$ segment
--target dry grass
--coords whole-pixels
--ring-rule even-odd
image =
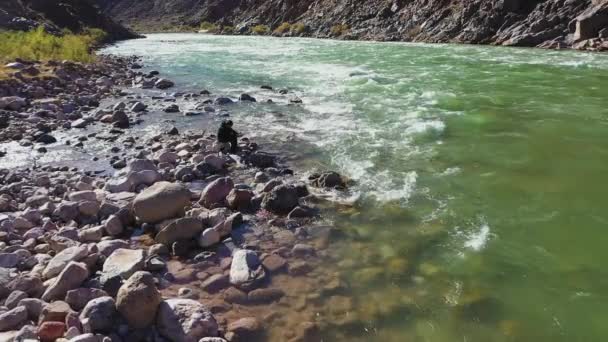
[[[283,34],[289,32],[291,29],[291,24],[287,22],[284,22],[274,30],[274,33],[277,34]]]
[[[7,62],[20,58],[26,60],[66,60],[82,62],[90,62],[94,60],[94,56],[92,52],[93,47],[101,42],[106,36],[105,32],[97,29],[92,29],[82,34],[65,33],[61,36],[57,36],[46,33],[43,28],[37,28],[39,29],[27,32],[9,31],[0,31],[0,62]]]
[[[336,37],[341,36],[349,32],[349,26],[345,24],[344,24],[333,25],[330,31],[331,35]]]
[[[266,25],[255,25],[251,30],[254,34],[263,35],[267,34],[270,32],[270,28]]]
[[[306,29],[306,26],[302,23],[296,23],[292,25],[291,24],[291,29],[292,33],[299,34],[303,33]]]

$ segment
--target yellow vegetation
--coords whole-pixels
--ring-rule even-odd
[[[291,24],[287,22],[284,22],[274,30],[274,33],[277,34],[283,34],[291,30]]]
[[[93,47],[103,41],[106,37],[106,33],[98,29],[89,29],[81,34],[76,34],[65,32],[60,36],[50,35],[41,27],[35,30],[27,32],[13,31],[0,31],[0,60],[5,62],[20,58],[26,60],[67,60],[83,62],[91,62],[94,58],[92,51]]]
[[[214,24],[206,21],[205,21],[200,24],[200,29],[206,31],[212,32],[216,32],[218,29],[217,25]]]
[[[268,34],[270,31],[269,27],[266,25],[256,25],[250,30],[254,33],[260,35]]]
[[[296,23],[292,25],[291,26],[291,31],[296,34],[300,34],[304,32],[306,30],[306,26],[302,23]]]
[[[344,24],[340,24],[332,26],[330,31],[332,36],[341,36],[348,32],[349,30],[349,29],[348,25]]]

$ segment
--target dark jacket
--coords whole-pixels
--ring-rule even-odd
[[[230,127],[226,125],[221,125],[219,129],[217,134],[217,138],[220,143],[231,143],[237,140],[237,132]]]

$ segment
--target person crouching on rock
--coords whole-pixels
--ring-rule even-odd
[[[237,152],[238,146],[237,140],[238,134],[233,128],[233,123],[230,119],[222,122],[219,129],[217,134],[218,146],[219,151],[224,153],[229,150],[233,154]]]

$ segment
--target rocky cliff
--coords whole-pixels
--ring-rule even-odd
[[[304,30],[283,32],[282,35],[302,35],[318,37],[339,37],[345,39],[364,39],[400,41],[448,42],[526,46],[594,48],[608,47],[608,1],[604,0],[96,0],[103,10],[124,23],[149,31],[185,25],[195,27],[205,21],[236,29],[236,33],[249,33],[251,27],[260,24],[267,25],[272,31],[284,22],[304,24]]]
[[[109,40],[127,39],[137,37],[134,33],[120,24],[117,23],[101,12],[95,4],[86,0],[0,0],[0,29],[29,30],[41,25],[45,26],[48,32],[58,32],[65,28],[75,32],[79,32],[87,28],[98,28],[107,32]]]

